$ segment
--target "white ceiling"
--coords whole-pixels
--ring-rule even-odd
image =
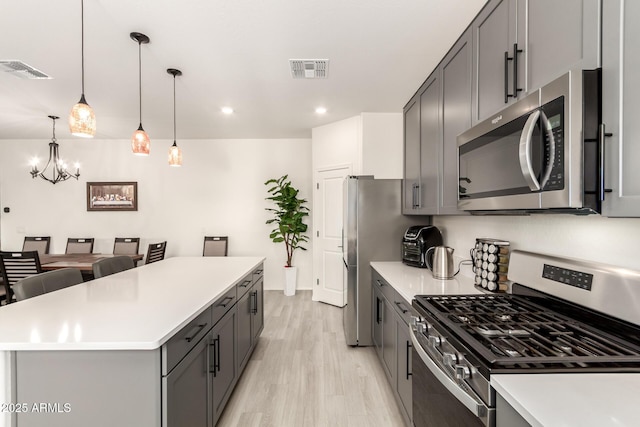
[[[85,0],[85,95],[97,115],[97,138],[128,139],[138,125],[138,45],[128,35],[135,30],[149,36],[152,43],[142,46],[142,66],[143,126],[153,140],[173,138],[173,82],[166,68],[179,68],[184,74],[176,80],[178,139],[221,138],[310,138],[312,128],[366,112],[399,112],[484,4],[485,0],[96,0]],[[47,114],[62,116],[56,132],[59,139],[71,137],[65,122],[71,107],[81,98],[80,0],[2,0],[0,19],[0,60],[20,60],[53,77],[49,80],[24,80],[0,71],[0,139],[50,139],[51,124]],[[328,80],[292,79],[288,59],[330,59]],[[236,110],[232,116],[222,115],[220,108],[229,105]],[[322,117],[313,112],[317,106],[325,106],[329,111]]]

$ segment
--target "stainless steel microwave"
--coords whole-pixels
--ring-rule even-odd
[[[480,123],[458,136],[458,175],[459,181],[458,208],[473,213],[555,213],[566,212],[580,214],[599,213],[603,192],[603,164],[601,116],[601,70],[571,71],[509,106],[499,113]]]

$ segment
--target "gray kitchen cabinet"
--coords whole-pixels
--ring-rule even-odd
[[[163,380],[163,387],[166,396],[172,396],[164,402],[165,417],[163,425],[168,426],[180,426],[209,427],[211,422],[209,418],[209,387],[208,383],[210,352],[209,345],[210,337],[201,338],[201,340],[188,354]]]
[[[604,132],[612,135],[605,139],[605,187],[613,191],[606,194],[602,205],[602,215],[612,217],[640,217],[640,170],[637,166],[637,162],[640,157],[640,123],[637,119],[640,115],[640,83],[637,78],[637,71],[640,66],[640,53],[637,47],[640,43],[640,28],[636,22],[640,12],[640,1],[610,0],[603,3],[603,58],[602,62],[603,72],[603,122],[605,126]]]
[[[396,322],[397,328],[397,392],[404,410],[408,414],[412,414],[412,386],[411,355],[411,340],[409,334],[409,325],[398,317]]]
[[[393,314],[393,308],[390,303],[386,298],[383,298],[382,334],[382,359],[383,365],[392,384],[395,384],[397,365],[396,330],[396,320]]]
[[[472,115],[472,67],[473,51],[471,31],[467,30],[460,38],[445,57],[440,66],[442,77],[442,125],[443,133],[441,153],[441,182],[438,214],[466,214],[457,208],[459,182],[458,178],[458,166],[457,135],[465,131],[471,127]]]
[[[560,2],[553,0],[491,0],[483,9],[472,23],[475,50],[474,57],[475,66],[474,87],[475,103],[473,124],[480,122],[501,110],[507,104],[546,84],[573,68],[591,69],[600,66],[600,0],[564,0]]]
[[[382,318],[384,307],[384,298],[380,289],[374,282],[372,295],[373,301],[372,312],[373,314],[372,319],[373,323],[372,328],[372,340],[379,358],[382,358],[382,348],[383,344],[382,339],[383,332],[382,328],[383,322]]]
[[[440,82],[439,74],[433,73],[419,90],[416,101],[405,109],[405,184],[403,207],[403,214],[416,215],[425,215],[436,214],[438,209],[439,165],[439,148],[441,139]]]
[[[234,309],[228,312],[216,325],[212,330],[210,338],[210,343],[212,355],[210,359],[213,362],[209,369],[211,374],[210,379],[213,416],[213,424],[217,422],[232,391],[238,376],[236,348],[237,311]]]
[[[241,372],[244,368],[250,358],[253,339],[251,325],[252,321],[252,301],[251,292],[248,292],[238,300],[237,308],[238,324],[238,337],[237,341],[238,353],[238,365]]]
[[[513,86],[512,81],[513,69],[511,55],[513,46],[517,41],[516,27],[517,19],[517,4],[515,0],[491,0],[483,9],[472,23],[472,28],[475,48],[474,59],[476,70],[473,81],[475,98],[475,103],[473,123],[480,122],[501,109],[508,103],[513,100]]]
[[[252,327],[252,335],[253,337],[252,344],[254,348],[258,338],[264,327],[264,302],[263,298],[264,292],[264,281],[261,275],[255,282],[251,291],[252,297],[252,306],[251,311],[252,315],[251,319]]]
[[[412,410],[412,383],[410,353],[411,342],[408,333],[408,322],[411,316],[410,307],[392,286],[384,280],[378,272],[373,269],[372,280],[372,307],[373,319],[372,338],[377,354],[394,393],[396,399],[407,424],[411,426]]]
[[[414,212],[417,207],[417,190],[420,184],[420,108],[419,97],[416,95],[407,105],[404,110],[404,172],[403,203],[402,210],[403,214],[410,214]]]

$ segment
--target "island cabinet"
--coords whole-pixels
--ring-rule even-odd
[[[263,268],[259,267],[253,272],[251,276],[243,280],[238,288],[239,301],[238,306],[238,363],[242,371],[244,369],[257,342],[258,337],[262,330],[264,322],[263,303]]]
[[[637,77],[640,60],[640,52],[637,47],[640,43],[640,28],[636,20],[640,13],[640,1],[611,0],[603,3],[603,70],[602,74],[603,84],[603,126],[601,130],[601,137],[604,141],[605,153],[605,188],[612,190],[604,194],[603,215],[611,217],[640,217],[640,169],[637,164],[640,157],[640,122],[637,118],[640,114],[640,83]]]
[[[20,413],[2,414],[4,425],[20,427],[86,425],[98,427],[120,425],[147,427],[213,427],[217,422],[256,344],[263,327],[263,293],[262,258],[246,257],[194,257],[169,259],[112,275],[8,306],[0,311],[0,320],[10,332],[0,337],[0,369],[9,373],[7,401],[26,403]],[[248,331],[248,349],[240,344]],[[242,304],[245,296],[249,302],[245,308]]]
[[[412,388],[411,365],[411,343],[409,335],[409,325],[411,314],[411,307],[390,284],[384,280],[380,274],[374,269],[372,273],[372,291],[373,334],[372,338],[379,358],[402,412],[407,425],[412,425]]]
[[[555,0],[491,0],[473,21],[472,25],[475,49],[475,62],[474,89],[476,101],[473,124],[486,119],[517,99],[543,86],[573,68],[592,69],[600,66],[600,0],[568,0],[559,2]]]

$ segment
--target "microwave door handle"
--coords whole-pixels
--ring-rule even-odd
[[[553,168],[555,161],[555,154],[556,146],[554,137],[552,129],[550,125],[547,117],[544,111],[540,111],[540,116],[542,123],[542,129],[546,134],[548,138],[548,143],[549,156],[547,161],[546,168],[541,180],[540,184],[540,188],[543,189],[550,178]]]
[[[525,124],[520,138],[519,149],[519,160],[522,174],[532,192],[540,190],[540,185],[536,178],[532,165],[531,156],[531,141],[534,129],[540,116],[540,110],[535,110],[528,118]]]

